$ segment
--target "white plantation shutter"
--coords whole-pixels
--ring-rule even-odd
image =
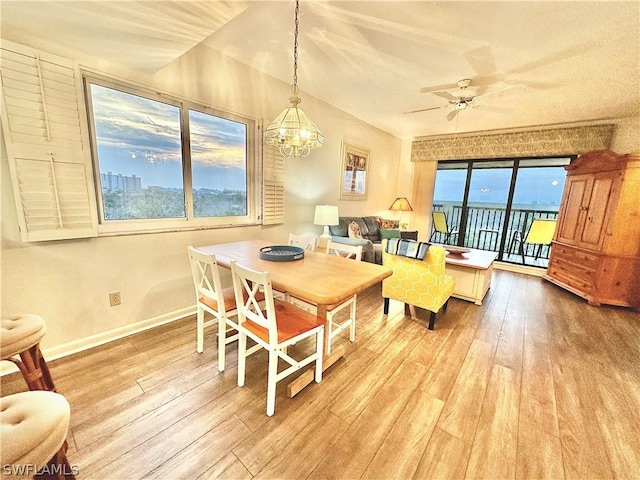
[[[77,66],[69,60],[33,50],[23,46],[3,41],[1,52],[0,77],[2,84],[2,125],[16,201],[22,241],[40,241],[97,236],[97,212],[93,187],[93,180],[81,80]]]
[[[263,145],[263,224],[267,225],[284,223],[284,204],[285,200],[284,193],[284,180],[285,158],[279,153],[275,147],[267,145]]]

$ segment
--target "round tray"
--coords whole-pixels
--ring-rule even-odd
[[[274,246],[262,247],[259,252],[259,257],[264,260],[278,262],[285,262],[299,260],[304,258],[304,249],[296,246],[278,245]]]
[[[449,245],[443,245],[443,248],[451,255],[457,256],[461,256],[466,253],[470,252],[471,250],[470,248],[457,246]]]

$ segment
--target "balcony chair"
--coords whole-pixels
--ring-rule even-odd
[[[459,230],[455,229],[449,229],[445,212],[439,211],[433,211],[432,214],[433,222],[433,226],[434,230],[429,240],[430,242],[436,233],[445,234],[444,243],[449,244],[451,237],[459,235]]]
[[[242,387],[245,382],[246,357],[263,348],[269,352],[267,398],[266,415],[273,416],[275,409],[276,383],[311,363],[315,361],[315,380],[318,384],[322,378],[324,320],[290,303],[274,299],[269,272],[260,272],[241,266],[234,259],[231,263],[231,270],[238,309],[238,386]],[[288,355],[287,348],[296,343],[315,336],[315,349],[299,361]],[[278,373],[278,360],[284,360],[289,366]],[[247,350],[247,337],[257,344]],[[260,305],[259,293],[264,292],[264,308]]]
[[[235,296],[233,287],[222,288],[219,270],[215,255],[202,252],[189,245],[188,251],[196,295],[197,319],[197,352],[202,353],[204,349],[204,328],[213,324],[218,323],[218,371],[225,371],[225,355],[226,345],[237,340],[237,323],[230,318],[237,315]],[[205,322],[204,317],[206,311],[214,317]]]
[[[546,219],[536,218],[533,221],[524,241],[522,241],[522,235],[520,231],[514,231],[509,248],[509,254],[512,254],[516,242],[519,242],[518,249],[519,253],[522,257],[522,264],[525,264],[525,245],[529,244],[536,245],[534,259],[537,260],[541,253],[542,247],[550,244],[554,236],[557,224],[557,219]]]
[[[431,311],[428,329],[433,331],[437,314],[441,308],[446,309],[455,286],[455,279],[445,273],[445,260],[446,254],[443,247],[410,240],[398,239],[383,240],[383,265],[389,267],[393,270],[393,274],[382,281],[382,294],[384,301],[384,314],[388,314],[389,308],[389,298],[408,304],[412,318],[416,318],[415,306]]]

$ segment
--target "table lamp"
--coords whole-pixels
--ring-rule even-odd
[[[323,234],[319,238],[319,247],[326,248],[327,242],[331,237],[329,230],[329,225],[339,225],[339,220],[338,207],[331,205],[317,205],[315,209],[314,222],[315,225],[323,225],[324,227]]]
[[[397,197],[396,199],[388,209],[394,211],[399,211],[399,226],[402,230],[402,212],[407,211],[413,211],[411,206],[406,197]]]

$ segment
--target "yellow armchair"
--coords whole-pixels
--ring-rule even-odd
[[[449,300],[453,292],[455,284],[455,279],[445,273],[445,250],[441,247],[433,245],[429,247],[423,260],[387,253],[387,246],[388,240],[383,240],[382,249],[382,257],[383,265],[390,267],[393,271],[392,275],[382,281],[382,294],[384,301],[384,314],[388,314],[389,304],[389,299],[400,301],[409,305],[412,318],[415,318],[415,306],[431,311],[428,329],[433,330],[437,313],[443,306],[445,311]]]

